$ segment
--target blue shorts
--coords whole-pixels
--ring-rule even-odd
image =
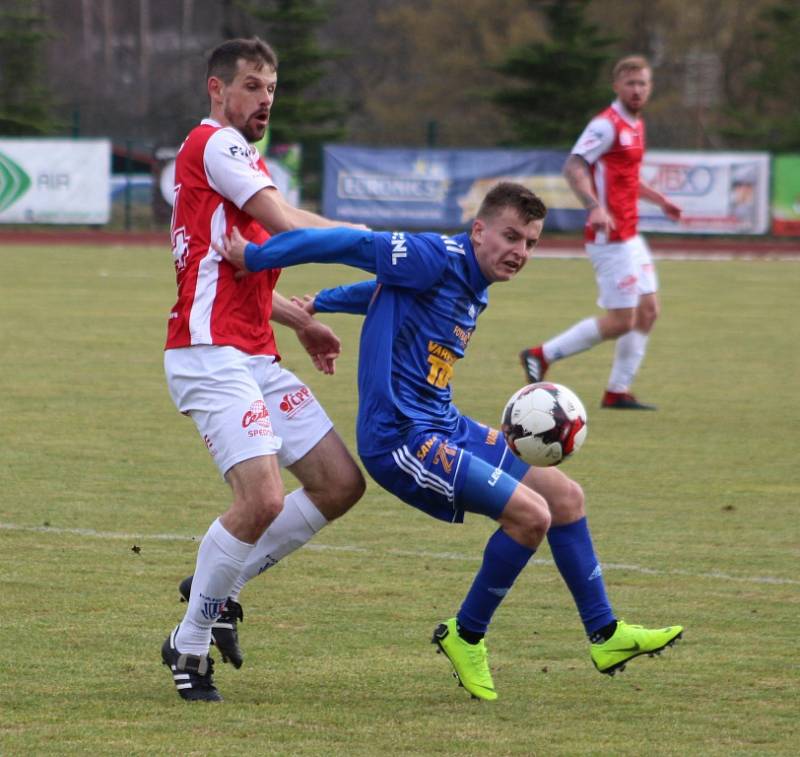
[[[495,519],[499,517],[518,483],[530,468],[510,451],[501,432],[461,415],[456,429],[450,436],[437,431],[412,432],[402,445],[389,452],[372,456],[360,455],[365,468],[377,483],[403,501],[439,519],[451,522],[463,522],[465,512],[479,513]]]

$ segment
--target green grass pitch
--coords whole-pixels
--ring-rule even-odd
[[[543,545],[497,614],[487,642],[500,700],[491,704],[472,701],[451,679],[448,665],[429,642],[435,624],[455,613],[476,569],[492,523],[473,516],[462,527],[438,523],[394,500],[371,483],[363,502],[308,546],[251,583],[243,593],[245,666],[239,671],[219,663],[216,679],[226,702],[212,707],[179,701],[158,653],[164,637],[181,616],[176,583],[193,569],[197,540],[229,498],[191,422],[174,411],[164,385],[161,349],[174,286],[169,250],[144,247],[5,247],[0,252],[0,584],[3,600],[0,621],[0,755],[68,754],[471,755],[797,755],[799,742],[797,633],[800,607],[800,402],[799,264],[795,262],[660,262],[663,309],[635,390],[659,405],[658,413],[620,413],[597,408],[613,352],[610,343],[554,366],[550,377],[575,389],[590,413],[588,442],[564,470],[584,486],[596,545],[615,609],[627,622],[686,625],[685,639],[658,659],[640,658],[612,680],[594,671],[573,604]],[[588,261],[535,259],[514,283],[498,284],[453,384],[460,409],[494,424],[507,397],[523,383],[516,352],[593,312],[594,284]],[[308,381],[352,448],[356,407],[355,376],[360,318],[329,316],[346,349],[334,378],[317,375],[289,332],[278,330],[285,363]],[[280,291],[297,295],[364,276],[338,267],[311,266],[283,272]]]

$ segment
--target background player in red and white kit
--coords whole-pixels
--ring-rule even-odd
[[[176,158],[172,242],[178,289],[178,300],[170,313],[164,365],[171,397],[180,411],[190,416],[234,496],[229,509],[211,524],[200,545],[194,575],[180,586],[188,601],[185,617],[162,645],[162,660],[170,667],[177,692],[185,699],[220,700],[212,675],[212,661],[208,653],[212,638],[225,660],[241,666],[236,622],[243,616],[237,597],[244,583],[302,545],[331,520],[345,513],[363,494],[365,484],[361,472],[308,387],[280,364],[270,318],[293,329],[319,370],[331,374],[341,346],[333,331],[273,291],[280,271],[237,277],[235,269],[214,250],[212,243],[237,227],[263,242],[270,234],[296,228],[342,225],[288,204],[276,187],[252,143],[262,138],[267,126],[277,84],[277,56],[267,44],[257,38],[230,40],[217,47],[209,56],[207,78],[211,115],[189,133]],[[289,468],[302,486],[285,496],[279,467]]]
[[[678,220],[682,211],[661,194],[641,182],[639,172],[645,148],[645,127],[640,115],[651,94],[652,74],[648,60],[639,56],[629,56],[618,61],[613,70],[613,89],[618,98],[591,121],[580,136],[564,166],[564,177],[588,213],[585,230],[586,250],[593,264],[599,293],[598,305],[606,309],[605,315],[583,319],[564,332],[537,346],[523,351],[520,355],[529,382],[541,381],[552,362],[586,350],[605,340],[616,339],[615,357],[601,406],[622,409],[656,409],[653,405],[639,402],[629,389],[644,357],[648,338],[659,311],[657,276],[650,251],[643,237],[637,233],[639,198],[658,205],[669,219]]]

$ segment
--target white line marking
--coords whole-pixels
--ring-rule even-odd
[[[119,532],[107,532],[84,528],[61,528],[49,526],[28,526],[0,522],[0,530],[59,535],[74,535],[92,538],[122,540],[145,542],[149,540],[158,541],[199,542],[202,537],[198,536],[177,534],[151,534]],[[655,569],[633,564],[602,563],[603,570],[618,570],[657,576],[664,575],[676,575],[725,581],[772,585],[800,585],[800,580],[766,576],[737,576],[718,571],[696,572],[680,569]],[[415,550],[387,549],[386,554],[402,557],[409,557],[441,560],[478,561],[480,556],[451,552],[431,552]],[[337,546],[312,542],[305,545],[303,549],[368,554],[374,551],[368,548],[351,545]],[[553,566],[553,561],[537,558],[530,561],[535,564]]]

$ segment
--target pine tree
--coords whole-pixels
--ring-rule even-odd
[[[497,90],[489,97],[508,114],[515,136],[512,144],[529,146],[562,147],[572,144],[590,116],[609,100],[608,64],[613,54],[609,49],[616,40],[600,34],[597,26],[587,21],[584,16],[588,0],[553,0],[544,8],[549,34],[549,41],[532,43],[513,49],[502,63],[494,67],[497,71],[520,82]]]
[[[18,136],[47,134],[53,130],[54,123],[50,113],[50,94],[42,83],[44,76],[44,43],[48,36],[44,30],[45,17],[30,0],[18,0],[6,4],[6,8],[0,11],[0,134]]]
[[[270,121],[270,142],[274,144],[299,142],[302,146],[303,160],[302,174],[304,194],[318,195],[322,144],[328,141],[336,141],[343,137],[346,108],[343,103],[314,92],[324,75],[326,65],[340,53],[320,48],[316,38],[317,29],[327,21],[328,10],[320,0],[273,0],[248,9],[252,16],[266,24],[268,41],[275,47],[279,58],[278,83],[274,113]]]

